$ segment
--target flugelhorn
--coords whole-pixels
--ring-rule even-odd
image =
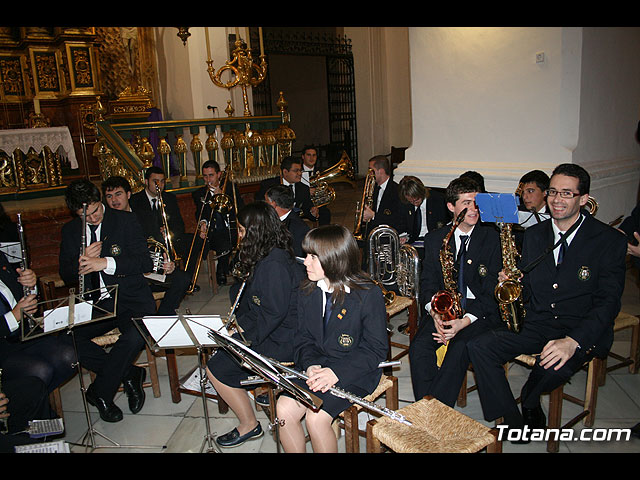
[[[376,183],[374,170],[369,167],[366,177],[361,200],[357,203],[353,235],[355,239],[360,241],[364,239],[364,232],[362,232],[362,224],[364,209],[366,207],[371,207],[373,203],[373,198],[374,188]]]
[[[336,164],[326,170],[315,175],[309,179],[310,187],[312,190],[311,199],[314,207],[320,207],[329,204],[334,201],[336,196],[335,189],[328,184],[342,181],[350,183],[355,188],[355,175],[353,167],[346,151],[343,151],[341,158]]]

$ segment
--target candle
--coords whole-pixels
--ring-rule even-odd
[[[211,61],[210,41],[209,37],[208,28],[209,27],[205,27],[205,34],[207,53],[207,60],[210,61]]]
[[[40,108],[40,104],[39,99],[35,98],[34,99],[34,109],[36,114],[38,115],[41,113]]]
[[[260,54],[261,56],[264,55],[263,35],[262,31],[262,27],[259,27],[259,34],[260,50]]]

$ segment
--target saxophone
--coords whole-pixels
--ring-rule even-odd
[[[518,333],[521,328],[522,321],[526,314],[522,300],[522,288],[520,281],[521,273],[516,264],[517,262],[518,253],[512,233],[512,224],[508,223],[497,223],[500,230],[500,238],[503,263],[503,270],[507,278],[496,285],[494,293],[499,305],[501,316],[511,331]]]
[[[464,313],[461,305],[460,294],[458,291],[456,277],[455,273],[456,269],[452,251],[449,246],[449,242],[454,232],[466,215],[467,209],[465,208],[460,213],[453,223],[450,230],[443,240],[442,246],[440,252],[440,261],[443,275],[444,285],[444,289],[439,291],[434,294],[431,300],[431,308],[441,315],[444,321],[449,321],[456,318],[461,318]]]

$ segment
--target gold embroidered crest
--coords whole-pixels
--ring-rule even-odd
[[[115,245],[112,245],[110,251],[112,256],[116,256],[120,255],[121,251],[121,249],[117,244],[113,244]]]
[[[259,306],[261,303],[260,298],[254,295],[252,298],[253,302],[257,305]]]
[[[478,268],[478,273],[481,277],[485,277],[488,273],[488,270],[486,266],[481,264],[480,264]]]
[[[354,340],[352,336],[343,333],[339,336],[338,341],[341,347],[348,348],[352,345]]]
[[[391,214],[391,213],[390,209],[385,209],[383,213],[385,214],[383,215],[387,215],[390,216]]]
[[[578,272],[578,279],[582,281],[586,281],[590,279],[590,275],[591,275],[590,269],[586,266],[581,266]]]

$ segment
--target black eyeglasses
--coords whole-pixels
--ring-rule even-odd
[[[570,199],[581,195],[580,193],[576,193],[569,191],[558,191],[554,189],[547,189],[545,192],[547,196],[552,197],[554,197],[559,194],[561,198]]]

